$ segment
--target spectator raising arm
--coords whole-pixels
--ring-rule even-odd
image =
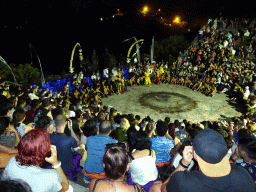
[[[61,186],[62,184],[62,189],[59,191],[62,192],[69,190],[69,182],[61,167],[61,162],[58,161],[57,157],[57,153],[56,146],[52,145],[51,148],[51,155],[50,157],[46,157],[45,159],[48,163],[52,164],[53,168],[57,170],[61,176],[62,180]]]

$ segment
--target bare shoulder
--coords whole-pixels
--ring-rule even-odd
[[[97,185],[94,190],[96,192],[110,192],[114,191],[119,192],[135,192],[135,188],[136,188],[138,192],[141,191],[141,186],[137,184],[135,185],[137,186],[129,185],[124,183],[118,182],[114,182],[107,180],[99,180],[97,183],[96,182],[97,179],[94,179],[90,182],[89,191],[92,192],[95,185],[96,184]]]
[[[142,189],[140,185],[138,184],[130,185],[126,184],[126,185],[119,188],[120,189],[116,188],[117,189],[119,189],[117,191],[121,190],[119,191],[121,192],[125,192],[123,191],[128,192],[138,192],[142,191]]]
[[[162,182],[161,181],[157,181],[150,187],[149,192],[161,192]]]
[[[97,191],[98,192],[103,191],[107,191],[105,190],[109,184],[108,180],[103,180],[95,178],[91,180],[89,187],[89,191],[92,192],[94,187],[95,187],[95,192]]]
[[[149,152],[150,153],[148,149],[143,149],[145,150],[137,150],[134,152],[132,154],[135,159],[144,157],[149,156]],[[155,154],[155,151],[151,149],[151,156],[153,157],[157,156]]]

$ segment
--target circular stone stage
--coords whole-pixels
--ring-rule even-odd
[[[160,119],[164,120],[165,117],[170,117],[172,123],[175,119],[181,120],[186,119],[192,122],[200,122],[206,120],[215,121],[220,119],[233,117],[242,115],[241,112],[236,111],[236,109],[227,102],[228,98],[226,94],[222,93],[218,94],[217,92],[213,97],[208,97],[200,92],[193,91],[192,89],[182,86],[176,85],[162,84],[158,85],[152,84],[152,87],[141,86],[127,87],[130,91],[123,94],[116,94],[107,98],[102,98],[103,105],[111,105],[117,110],[123,113],[128,114],[140,115],[142,119],[146,116],[149,116],[156,121]]]

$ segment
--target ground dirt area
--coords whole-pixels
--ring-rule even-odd
[[[223,93],[217,93],[212,97],[208,97],[200,92],[194,91],[190,88],[178,85],[161,84],[159,85],[152,84],[152,87],[140,86],[128,87],[129,91],[123,94],[116,94],[107,98],[102,98],[103,105],[108,105],[112,106],[117,110],[123,113],[127,114],[131,113],[135,115],[140,115],[142,119],[146,116],[149,116],[156,121],[161,118],[163,121],[166,116],[170,117],[172,122],[176,119],[181,120],[186,119],[192,122],[200,122],[206,120],[214,121],[218,120],[242,115],[241,110],[238,110],[238,107],[233,103],[228,102],[228,98],[227,94]]]

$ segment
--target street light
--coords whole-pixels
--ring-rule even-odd
[[[147,14],[149,11],[149,10],[148,6],[144,6],[142,12],[143,14]]]
[[[175,23],[179,24],[180,22],[180,17],[178,16],[177,15],[173,21],[173,23]]]

